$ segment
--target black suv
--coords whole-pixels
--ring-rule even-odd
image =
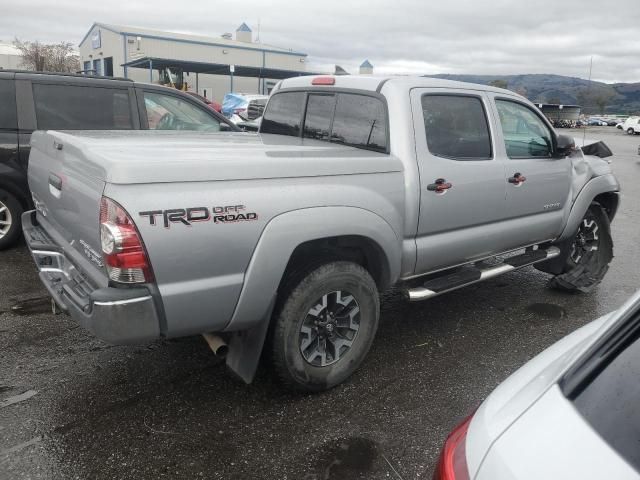
[[[129,80],[66,74],[56,74],[0,70],[0,250],[7,248],[17,240],[21,231],[20,219],[23,211],[32,208],[27,179],[27,163],[29,154],[31,133],[35,130],[101,130],[154,129],[159,130],[238,131],[236,126],[202,102],[191,96],[177,90],[157,85],[139,83]]]

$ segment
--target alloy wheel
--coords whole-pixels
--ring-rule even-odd
[[[348,292],[338,290],[329,292],[318,299],[308,311],[302,323],[299,336],[300,350],[304,359],[313,366],[324,367],[339,361],[351,348],[357,336],[360,326],[360,307],[353,295]]]
[[[599,227],[595,219],[591,218],[585,218],[581,223],[570,253],[570,259],[577,265],[589,251],[598,251],[599,242],[600,238],[598,233]]]

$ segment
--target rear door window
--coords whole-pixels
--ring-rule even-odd
[[[487,160],[492,158],[491,140],[488,123],[482,100],[478,97],[458,95],[423,95],[422,100],[423,113],[428,150],[436,156],[458,160]]]
[[[14,130],[17,129],[16,102],[14,81],[4,79],[0,81],[0,129],[10,129]]]
[[[305,92],[288,92],[276,94],[270,99],[261,124],[260,132],[292,136],[300,136],[302,114],[304,106],[305,96]]]
[[[34,83],[33,88],[37,125],[39,129],[74,130],[117,130],[133,128],[128,89],[122,89]]]
[[[173,130],[196,131],[204,131],[215,132],[220,131],[220,121],[204,110],[207,106],[200,108],[185,99],[179,98],[175,96],[149,91],[144,91],[144,102],[147,115],[149,129],[154,130]]]
[[[339,93],[337,98],[330,140],[334,142],[380,152],[387,152],[387,119],[386,110],[383,103],[380,99],[366,95]]]

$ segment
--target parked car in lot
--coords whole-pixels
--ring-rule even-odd
[[[168,130],[190,130],[217,131],[221,129],[238,130],[235,126],[200,102],[177,90],[156,85],[139,83],[123,79],[78,75],[7,71],[0,70],[0,250],[9,248],[21,235],[20,218],[23,211],[33,207],[27,183],[27,163],[30,150],[30,137],[33,130],[136,130],[145,129]]]
[[[630,135],[634,135],[640,133],[640,117],[636,116],[627,118],[622,125],[621,129]]]
[[[223,115],[235,124],[242,122],[250,122],[262,116],[268,99],[267,95],[235,93],[227,93],[223,99],[222,110]]]
[[[184,93],[186,93],[189,95],[198,99],[204,103],[215,111],[219,113],[221,113],[222,109],[222,105],[214,100],[209,99],[195,92],[191,91],[188,91]]]
[[[529,480],[566,478],[586,480],[614,479],[619,480],[640,480],[640,410],[638,406],[640,389],[640,293],[636,295],[621,308],[583,327],[552,346],[523,366],[494,390],[474,414],[463,421],[447,438],[434,475],[434,480]]]
[[[617,211],[619,186],[607,161],[592,154],[611,155],[603,144],[577,149],[572,138],[557,134],[535,105],[507,90],[429,78],[356,76],[309,77],[284,80],[272,92],[258,134],[158,134],[154,132],[38,132],[33,135],[29,177],[36,209],[23,216],[25,236],[45,284],[57,304],[102,339],[114,343],[137,343],[153,339],[207,333],[211,344],[228,343],[227,364],[246,381],[252,380],[265,339],[275,373],[293,389],[316,391],[333,387],[348,378],[363,361],[378,328],[380,292],[396,284],[411,301],[419,301],[529,265],[552,274],[553,287],[570,291],[589,291],[602,280],[613,254],[609,225]]]
[[[599,118],[590,118],[588,121],[588,125],[591,126],[608,126],[607,122]]]

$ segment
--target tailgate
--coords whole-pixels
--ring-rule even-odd
[[[37,131],[32,135],[28,177],[38,220],[51,238],[55,238],[60,247],[72,257],[82,259],[80,267],[93,278],[101,278],[106,274],[102,262],[99,226],[100,202],[104,188],[104,171],[88,161],[83,150],[81,141],[72,135],[58,132],[50,132]]]

